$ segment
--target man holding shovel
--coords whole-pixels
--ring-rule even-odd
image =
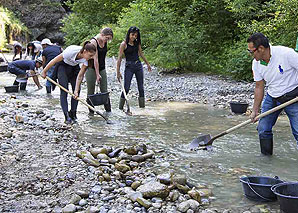
[[[253,57],[252,67],[254,78],[256,84],[254,94],[254,101],[252,113],[250,117],[255,122],[257,121],[256,117],[259,113],[259,110],[262,102],[262,113],[267,111],[298,96],[298,54],[292,49],[282,46],[273,46],[269,45],[269,40],[261,33],[255,33],[247,39],[249,52]],[[273,155],[273,136],[272,129],[275,124],[278,117],[282,110],[282,109],[279,110],[261,118],[257,127],[260,141],[261,153],[265,155]],[[298,144],[298,104],[297,102],[285,107],[284,109],[290,121],[292,132]],[[263,101],[265,83],[268,88],[266,96]]]

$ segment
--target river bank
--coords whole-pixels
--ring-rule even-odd
[[[167,151],[158,149],[147,144],[147,153],[140,151],[136,144],[140,145],[138,138],[129,142],[130,146],[118,147],[116,142],[113,147],[105,144],[104,138],[96,136],[97,143],[82,136],[80,123],[72,125],[64,125],[62,113],[59,104],[59,92],[56,90],[52,97],[45,95],[45,90],[32,92],[33,84],[29,84],[27,93],[10,94],[4,93],[3,86],[9,83],[1,81],[0,118],[0,157],[0,197],[1,201],[0,208],[1,212],[134,212],[198,212],[202,213],[229,212],[270,212],[265,205],[259,206],[236,208],[229,208],[228,204],[219,208],[212,208],[212,200],[216,199],[208,185],[200,184],[194,184],[179,172],[174,173],[177,177],[175,182],[168,174],[152,172],[151,167],[169,157]],[[205,104],[209,107],[217,107],[222,108],[229,107],[228,100],[240,99],[251,102],[253,84],[241,83],[203,74],[171,75],[160,75],[155,68],[152,73],[145,73],[145,86],[146,98],[148,102],[173,101],[185,101]],[[131,196],[132,191],[155,180],[161,181],[161,175],[164,182],[161,187],[158,183],[148,188],[162,187],[167,186],[168,190],[167,196],[158,195],[137,201]],[[114,95],[120,93],[120,87],[116,81],[111,58],[107,62],[107,68],[110,90]],[[99,153],[91,155],[102,165],[95,165],[91,156],[84,158],[80,153],[85,150],[92,152],[92,148],[102,149]],[[132,160],[137,155],[144,155],[153,151],[154,155],[143,161]],[[130,97],[133,101],[137,95],[135,81],[133,81]],[[117,100],[113,100],[112,108],[117,119]],[[132,147],[138,150],[131,155],[124,151]],[[116,156],[108,156],[118,148],[122,148]],[[11,76],[0,73],[8,82],[12,80]],[[50,107],[42,103],[51,101]],[[87,108],[81,109],[87,115]],[[188,193],[193,186],[194,193]],[[177,185],[177,178],[181,181]],[[140,185],[134,189],[133,185]],[[86,90],[85,84],[82,90]]]

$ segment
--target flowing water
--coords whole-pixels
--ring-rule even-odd
[[[269,176],[279,176],[280,179],[288,181],[298,181],[298,153],[294,139],[292,135],[287,117],[283,116],[279,118],[274,130],[275,135],[274,150],[274,155],[270,157],[260,155],[258,138],[255,124],[251,124],[243,128],[215,140],[213,151],[190,151],[188,147],[190,143],[199,133],[215,135],[248,119],[245,115],[232,115],[229,110],[216,108],[195,103],[165,102],[147,102],[146,109],[139,109],[135,98],[131,98],[131,110],[133,115],[129,116],[117,109],[119,94],[111,93],[113,114],[109,118],[114,122],[110,126],[99,116],[88,118],[88,109],[83,105],[79,103],[78,114],[78,123],[76,127],[80,139],[85,140],[98,146],[107,145],[117,146],[141,143],[146,143],[156,151],[163,152],[164,158],[156,158],[157,162],[153,170],[158,174],[173,170],[177,173],[184,173],[191,182],[206,184],[211,188],[215,198],[211,202],[211,206],[223,208],[240,208],[252,206],[259,204],[244,198],[239,176],[246,175]],[[25,96],[29,104],[38,102],[39,107],[53,111],[59,122],[64,121],[59,102],[59,92],[57,88],[52,95],[45,95],[45,89],[36,90],[31,80],[26,92],[19,93],[18,96]],[[1,74],[0,82],[1,94],[5,93],[3,86],[13,82],[13,77],[8,74]],[[273,211],[279,209],[277,202],[267,203]],[[86,97],[86,88],[84,88],[81,97]],[[98,105],[97,109],[102,112],[104,107]]]

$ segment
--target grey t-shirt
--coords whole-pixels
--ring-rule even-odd
[[[81,63],[82,63],[86,66],[88,66],[88,64],[87,60],[83,58],[78,60],[76,60],[77,55],[80,51],[82,48],[81,46],[73,45],[69,46],[62,52],[63,57],[63,61],[67,64],[73,66],[75,66]]]

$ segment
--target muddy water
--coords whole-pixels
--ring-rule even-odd
[[[244,197],[239,179],[241,175],[279,176],[281,180],[298,181],[298,152],[295,147],[296,145],[290,130],[289,123],[286,117],[280,117],[275,128],[274,156],[270,157],[261,156],[259,150],[259,144],[255,125],[249,125],[214,141],[214,151],[200,151],[194,152],[189,150],[188,146],[194,137],[201,133],[214,135],[246,120],[248,117],[240,115],[232,115],[229,111],[192,103],[154,102],[147,103],[146,109],[138,109],[136,98],[132,98],[131,103],[133,116],[127,116],[122,111],[117,110],[118,92],[111,92],[113,114],[109,117],[114,123],[108,126],[101,117],[88,118],[88,109],[80,103],[78,110],[78,124],[76,125],[80,139],[98,145],[118,145],[142,143],[148,144],[157,151],[163,151],[165,157],[159,159],[153,170],[158,173],[170,171],[185,173],[192,182],[205,184],[211,187],[215,197],[211,204],[216,207],[225,208],[233,207],[237,208],[258,205]],[[31,79],[26,92],[18,93],[17,97],[33,105],[37,104],[55,115],[62,123],[64,119],[60,108],[58,88],[50,95],[45,95],[45,89],[37,90]],[[4,93],[4,86],[13,83],[13,76],[1,73],[0,82],[0,94]],[[277,203],[269,203],[270,209],[275,210],[279,208]],[[83,87],[83,93],[80,97],[86,97],[86,88]],[[98,110],[103,111],[103,107],[99,105]]]

